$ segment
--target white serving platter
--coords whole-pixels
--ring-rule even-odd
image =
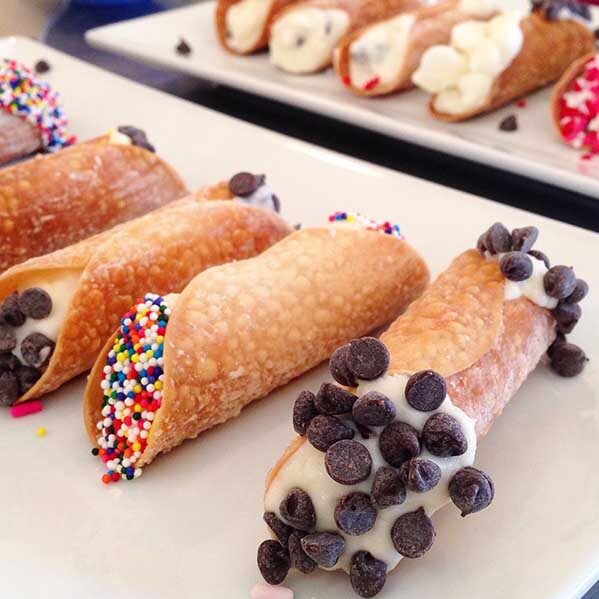
[[[90,44],[143,61],[223,84],[318,113],[413,143],[592,196],[599,197],[599,161],[581,161],[579,153],[563,145],[555,134],[549,111],[549,89],[530,95],[525,108],[519,108],[514,104],[488,115],[466,123],[452,124],[436,122],[426,112],[427,95],[417,90],[386,98],[358,98],[343,88],[332,71],[310,76],[287,75],[271,66],[266,53],[250,57],[238,57],[227,54],[217,42],[213,24],[214,1],[202,3],[141,18],[102,27],[88,31],[86,38]],[[497,126],[508,114],[517,114],[520,130],[510,133],[500,131]],[[184,37],[194,51],[189,57],[177,55],[174,49],[180,37]]]
[[[31,64],[43,57],[53,65],[47,79],[63,92],[73,129],[83,140],[121,123],[144,127],[162,155],[181,171],[191,188],[226,177],[241,169],[265,172],[283,202],[284,214],[293,222],[319,226],[333,209],[358,209],[376,218],[389,218],[401,223],[405,234],[421,250],[435,274],[445,267],[454,255],[473,244],[480,231],[498,219],[513,227],[533,223],[542,229],[539,247],[564,264],[573,264],[595,292],[584,303],[585,318],[573,338],[588,351],[592,360],[582,376],[571,380],[561,379],[542,366],[532,375],[480,446],[477,463],[493,475],[498,492],[492,507],[480,514],[462,520],[454,508],[436,514],[437,542],[422,560],[405,560],[390,577],[380,598],[570,599],[580,597],[599,576],[599,477],[596,469],[599,452],[599,276],[596,266],[599,235],[363,163],[252,126],[125,80],[26,39],[0,39],[0,52]],[[0,411],[0,596],[9,599],[243,599],[260,577],[255,562],[256,546],[268,534],[260,517],[264,476],[292,436],[290,412],[294,398],[301,388],[316,389],[328,373],[322,366],[246,409],[239,418],[202,435],[153,463],[138,481],[105,486],[100,482],[101,466],[92,456],[82,422],[83,376],[45,399],[42,413],[17,420]],[[297,599],[344,599],[353,596],[345,575],[323,573],[308,577],[292,575],[286,583],[295,590]],[[45,438],[35,435],[39,426],[47,429]]]

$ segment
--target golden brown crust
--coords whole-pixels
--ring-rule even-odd
[[[0,165],[16,159],[24,157],[42,148],[42,141],[38,130],[30,123],[24,119],[15,115],[9,114],[0,109]]]
[[[35,157],[13,166],[0,169],[0,272],[27,259],[60,249],[150,211],[184,195],[185,187],[178,174],[157,155],[137,146],[112,144],[106,136],[84,143],[75,145],[52,154]]]

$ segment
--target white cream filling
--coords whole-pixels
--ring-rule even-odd
[[[521,14],[518,10],[499,15],[489,21],[466,21],[455,26],[452,31],[451,44],[433,46],[424,53],[420,66],[412,77],[413,82],[419,87],[434,95],[433,106],[439,112],[449,114],[462,114],[479,108],[485,104],[495,80],[512,62],[521,50],[523,42],[523,34],[520,26]]]
[[[268,184],[264,183],[257,188],[251,195],[244,197],[236,196],[235,199],[241,202],[265,209],[274,212],[276,212],[272,189]]]
[[[522,16],[529,14],[532,9],[532,4],[530,0],[460,0],[459,9],[464,12],[483,18],[488,18],[497,13],[516,11]]]
[[[270,62],[285,71],[296,74],[310,73],[315,71],[331,62],[335,46],[349,28],[350,21],[348,13],[344,10],[313,7],[301,7],[286,13],[272,25],[270,40]]]
[[[349,72],[352,85],[359,88],[364,88],[370,82],[378,78],[378,85],[385,85],[393,82],[401,71],[405,62],[410,34],[416,18],[410,14],[403,14],[370,27],[349,46]]]
[[[261,36],[274,0],[242,0],[232,5],[226,13],[226,43],[232,49],[238,52],[247,52],[257,43]]]
[[[109,144],[120,145],[132,145],[132,141],[130,137],[118,131],[117,129],[112,128],[107,132]]]
[[[459,469],[473,464],[477,445],[474,421],[446,397],[439,409],[432,412],[421,412],[412,408],[405,399],[404,391],[409,375],[386,375],[373,381],[360,381],[356,394],[361,395],[376,389],[392,400],[396,408],[396,420],[408,423],[420,432],[431,414],[442,412],[453,416],[459,423],[468,443],[468,450],[461,456],[442,458],[432,455],[424,447],[419,457],[433,461],[441,468],[442,476],[438,484],[428,492],[422,493],[407,492],[407,498],[403,504],[379,510],[374,527],[364,535],[350,536],[338,530],[334,517],[335,507],[339,499],[350,492],[361,491],[370,494],[374,475],[380,466],[387,465],[378,447],[378,437],[383,427],[372,429],[373,433],[367,441],[357,432],[354,438],[367,447],[372,457],[372,471],[368,479],[357,485],[341,485],[329,477],[324,465],[324,453],[317,450],[307,440],[301,447],[283,466],[272,483],[265,497],[265,510],[274,512],[281,519],[279,505],[293,487],[300,487],[311,497],[316,513],[316,531],[336,531],[345,538],[345,549],[334,569],[349,570],[351,558],[356,551],[365,550],[386,563],[389,571],[403,558],[394,548],[391,538],[391,528],[399,516],[423,507],[429,517],[450,501],[448,486],[451,479]]]

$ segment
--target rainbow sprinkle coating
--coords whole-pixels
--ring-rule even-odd
[[[164,336],[170,314],[170,310],[164,298],[154,294],[147,294],[121,318],[121,326],[115,339],[113,348],[108,353],[101,386],[103,393],[102,419],[96,425],[101,433],[97,440],[99,448],[94,448],[91,454],[100,456],[108,471],[101,477],[104,483],[116,482],[121,479],[131,480],[141,475],[141,468],[134,466],[145,450],[149,433],[156,413],[161,405],[164,374]]]
[[[346,212],[335,212],[328,217],[329,222],[345,222],[359,226],[360,226],[366,229],[375,231],[403,239],[399,225],[386,221],[379,223],[376,221],[369,219],[358,213]]]
[[[2,59],[0,63],[0,108],[9,114],[17,116],[29,122],[39,130],[43,146],[47,151],[52,152],[72,144],[76,141],[75,136],[69,135],[66,130],[68,122],[62,109],[60,94],[52,89],[48,84],[37,79],[31,70],[14,60]]]

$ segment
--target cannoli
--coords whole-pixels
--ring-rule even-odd
[[[67,134],[68,121],[63,113],[61,96],[47,84],[38,79],[30,69],[14,60],[0,59],[0,165],[39,151],[53,152],[76,142],[75,136]]]
[[[493,110],[548,84],[559,79],[571,63],[595,49],[595,37],[591,29],[577,19],[537,7],[533,13],[523,18],[518,12],[508,12],[495,17],[487,23],[468,21],[457,25],[452,31],[450,45],[434,46],[424,53],[420,66],[413,76],[413,83],[433,95],[428,106],[433,117],[446,121],[462,121]]]
[[[73,377],[89,369],[126,308],[149,287],[161,293],[180,291],[196,275],[204,269],[233,260],[251,257],[281,239],[290,229],[284,221],[269,211],[237,201],[205,201],[235,197],[226,183],[202,191],[72,246],[15,266],[0,277],[0,405],[10,405],[49,393]]]
[[[294,2],[294,0],[217,0],[215,11],[215,22],[216,34],[222,46],[231,53],[242,55],[248,55],[265,48],[268,43],[271,24],[275,16],[278,12]]]
[[[135,478],[152,459],[207,429],[239,415],[243,407],[327,359],[336,346],[391,320],[422,292],[428,280],[428,269],[417,253],[402,239],[398,228],[386,222],[379,227],[365,218],[339,213],[328,227],[299,229],[256,258],[211,269],[196,277],[179,296],[147,295],[125,315],[120,328],[105,346],[92,370],[84,398],[84,421],[95,450],[107,466],[103,481]],[[157,328],[148,326],[157,318]],[[150,347],[152,359],[144,353]]]
[[[539,231],[530,226],[511,232],[498,222],[480,237],[479,250],[466,250],[380,338],[358,338],[334,351],[329,368],[337,384],[324,383],[316,394],[302,390],[293,407],[293,426],[298,435],[269,474],[266,483],[264,519],[275,537],[259,545],[258,566],[267,583],[280,584],[291,567],[307,574],[318,567],[345,570],[357,595],[371,598],[382,589],[388,574],[403,557],[419,558],[431,548],[436,535],[430,516],[451,499],[465,517],[488,507],[495,493],[491,477],[473,466],[478,438],[482,437],[549,347],[554,356],[560,347],[571,346],[558,358],[560,371],[567,364],[571,373],[580,372],[586,358],[583,351],[562,340],[553,345],[557,333],[569,332],[580,315],[579,303],[588,287],[567,266],[550,267],[544,254],[531,249]]]
[[[283,70],[295,74],[304,74],[318,72],[330,66],[333,59],[333,52],[340,39],[355,29],[406,10],[416,8],[421,5],[421,0],[303,0],[278,13],[272,24],[269,43],[271,63]]]
[[[27,259],[60,249],[150,211],[185,195],[185,186],[175,170],[157,156],[141,130],[130,127],[120,127],[119,130],[85,143],[77,144],[56,153],[36,157],[0,170],[0,272]]]

